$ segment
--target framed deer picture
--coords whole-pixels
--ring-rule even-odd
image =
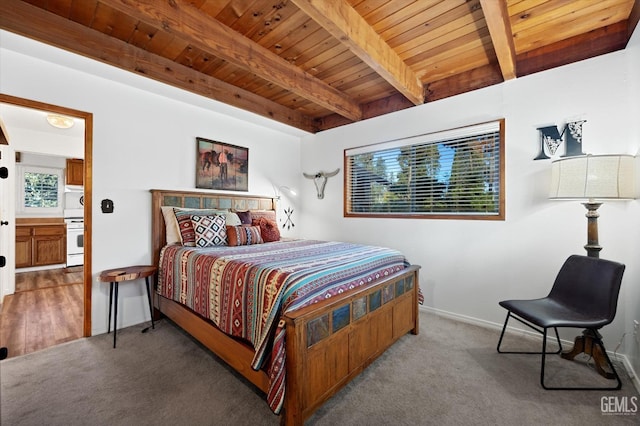
[[[197,137],[196,176],[196,188],[225,190],[242,191],[248,191],[248,148],[241,147],[199,137]]]

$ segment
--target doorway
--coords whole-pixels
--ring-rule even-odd
[[[83,170],[84,210],[84,251],[83,268],[79,271],[68,271],[77,277],[79,276],[82,282],[74,291],[76,299],[81,298],[82,302],[80,308],[80,337],[87,337],[91,335],[91,278],[92,274],[91,265],[92,254],[91,249],[91,240],[92,180],[92,141],[93,125],[92,114],[81,111],[21,98],[0,94],[0,105],[10,105],[84,120],[84,166]],[[13,268],[13,274],[8,277],[6,271],[2,271],[1,295],[12,293],[16,290],[16,280],[15,268]],[[10,247],[6,254],[2,253],[6,257],[8,265],[14,265],[16,260],[15,244]],[[48,282],[64,282],[65,278],[57,277],[50,272],[47,278]],[[7,234],[14,236],[12,241],[15,241],[15,220],[8,226],[13,230]],[[11,136],[9,133],[6,138],[9,146],[11,146]],[[9,203],[15,209],[15,202]],[[9,172],[15,174],[15,168]],[[9,348],[9,356],[11,356],[11,348]],[[13,219],[15,219],[15,212],[13,212]],[[5,151],[14,152],[5,148]]]

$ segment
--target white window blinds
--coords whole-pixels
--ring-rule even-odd
[[[346,206],[346,216],[385,216],[464,217],[473,216],[489,218],[502,218],[503,194],[502,188],[503,128],[504,120],[487,123],[351,149],[345,151],[345,166],[347,171]]]
[[[63,205],[62,200],[64,188],[63,173],[65,169],[43,166],[21,165],[17,165],[16,169],[18,186],[17,191],[18,202],[16,204],[16,214],[24,216],[61,216],[63,212]]]
[[[24,205],[28,208],[43,208],[58,207],[58,199],[59,187],[58,174],[52,173],[24,172],[24,188],[25,194]]]

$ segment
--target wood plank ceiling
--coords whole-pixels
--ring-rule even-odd
[[[640,17],[640,0],[231,0],[1,0],[0,5],[1,28],[224,102],[312,133],[429,102],[624,48]]]

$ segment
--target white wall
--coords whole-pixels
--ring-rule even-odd
[[[198,96],[5,32],[0,32],[0,91],[6,94],[93,113],[94,122],[93,143],[93,247],[92,334],[102,333],[107,330],[108,286],[95,281],[101,270],[129,265],[149,264],[151,260],[150,188],[195,190],[196,137],[200,136],[249,148],[249,194],[275,196],[272,184],[295,186],[300,175],[300,132],[289,129],[285,132],[280,124],[256,117],[252,122],[232,116],[246,117],[246,113]],[[119,327],[150,320],[144,287],[141,282],[137,285],[125,285],[120,288]],[[100,199],[114,200],[113,214],[101,214]],[[285,235],[296,236],[297,227]]]
[[[510,298],[531,298],[546,295],[561,264],[571,253],[585,254],[586,232],[585,208],[577,202],[547,200],[550,169],[550,160],[535,161],[540,136],[536,129],[545,125],[563,126],[567,121],[586,119],[583,129],[585,153],[636,153],[639,146],[637,116],[638,90],[633,97],[629,90],[631,77],[638,83],[637,58],[633,75],[629,65],[631,54],[623,51],[510,81],[502,84],[306,137],[302,146],[302,169],[306,173],[343,167],[343,149],[503,118],[506,122],[506,221],[343,218],[343,173],[328,181],[324,200],[316,200],[311,181],[304,182],[303,206],[304,237],[347,240],[395,247],[404,252],[412,263],[422,265],[420,282],[428,307],[494,324],[503,323],[506,312],[498,306],[498,301]],[[605,203],[600,209],[600,243],[604,248],[600,255],[627,264],[617,317],[614,323],[604,329],[605,342],[612,351],[623,334],[631,328],[631,317],[639,318],[638,301],[640,277],[638,228],[640,224],[640,201]],[[639,371],[637,355],[626,346],[622,351],[633,356],[635,368]],[[564,337],[571,338],[577,333],[567,333]]]
[[[48,132],[34,131],[28,128],[12,128],[10,134],[10,140],[14,150],[22,152],[32,152],[40,154],[47,154],[63,158],[84,158],[84,149],[83,136],[66,137],[52,132]],[[76,119],[76,125],[82,128],[81,135],[84,135],[84,120]]]

